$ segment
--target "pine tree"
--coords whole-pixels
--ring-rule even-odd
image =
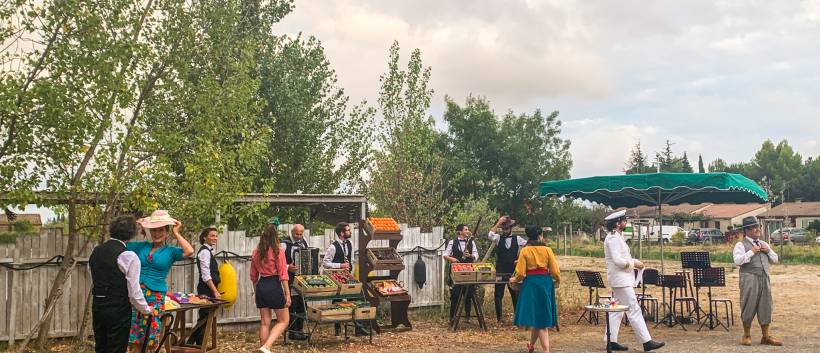
[[[705,170],[703,160],[701,155],[699,155],[698,164],[698,173],[705,173]]]
[[[639,140],[633,148],[631,152],[630,158],[626,164],[625,174],[633,174],[646,173],[651,172],[648,164],[648,159],[646,155],[642,150],[640,141]]]
[[[680,163],[681,167],[681,172],[689,173],[693,173],[693,169],[688,159],[687,153],[685,151]]]

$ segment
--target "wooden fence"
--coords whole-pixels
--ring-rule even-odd
[[[26,336],[43,313],[50,286],[58,271],[58,266],[47,265],[30,270],[12,271],[0,266],[0,340],[7,340],[11,343]],[[421,253],[426,265],[426,284],[420,290],[413,280],[413,266],[419,255],[415,251],[404,256],[405,269],[399,276],[412,295],[412,307],[443,305],[443,263],[441,259],[443,238],[443,228],[435,227],[432,233],[421,233],[419,229],[401,225],[404,238],[399,247],[398,252],[411,250],[417,246],[436,250]],[[78,245],[78,263],[65,287],[64,294],[55,308],[54,319],[49,332],[54,338],[77,335],[91,281],[86,261],[95,244],[82,241]],[[67,246],[67,237],[63,236],[60,229],[43,229],[39,236],[19,237],[15,244],[0,244],[0,262],[20,266],[41,263],[57,255],[64,254]],[[236,268],[239,284],[238,298],[233,306],[221,311],[218,323],[242,323],[259,321],[259,316],[251,292],[249,276],[250,263],[242,258],[219,256],[220,263],[227,260]],[[243,256],[250,256],[258,241],[257,237],[246,237],[244,231],[231,231],[226,229],[220,237],[216,252],[224,250]],[[197,278],[196,266],[187,261],[176,264],[168,278],[170,291],[195,292]],[[320,248],[320,257],[335,238],[332,230],[325,230],[323,234],[311,236],[306,229],[305,236],[310,246]],[[283,235],[288,234],[292,225],[281,225],[280,229]],[[370,242],[371,247],[388,246],[386,241]],[[354,228],[353,245],[356,252],[358,233]]]

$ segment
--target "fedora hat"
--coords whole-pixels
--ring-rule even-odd
[[[170,225],[174,225],[177,221],[176,219],[172,218],[166,210],[156,210],[148,217],[143,218],[137,221],[143,228],[150,229],[158,228]]]
[[[744,229],[755,226],[759,226],[760,225],[756,217],[754,216],[749,216],[744,218],[743,217],[741,229]]]

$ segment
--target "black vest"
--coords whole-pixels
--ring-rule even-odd
[[[339,240],[333,242],[335,249],[335,254],[333,259],[333,263],[342,263],[347,262],[351,264],[353,263],[351,258],[352,256],[352,244],[349,242],[345,242],[347,250],[348,256],[345,256],[345,253]]]
[[[514,262],[517,260],[519,247],[518,242],[518,236],[510,236],[510,245],[508,249],[506,246],[506,237],[500,237],[497,247],[496,260],[496,268],[499,273],[512,273],[514,270]]]
[[[286,246],[285,251],[286,262],[289,266],[294,263],[294,252],[308,247],[306,241],[303,239],[299,239],[301,240],[294,242],[289,236],[281,241]],[[293,248],[296,247],[296,249]]]
[[[89,259],[89,265],[92,277],[92,294],[96,296],[101,296],[111,298],[121,299],[125,302],[128,302],[128,294],[127,281],[124,273],[119,269],[117,261],[120,254],[126,251],[126,247],[118,240],[111,239],[106,242],[94,248]]]
[[[221,281],[220,275],[218,269],[218,263],[211,250],[204,245],[202,245],[197,253],[197,264],[200,274],[197,287],[199,294],[205,294],[212,295],[210,289],[205,282],[203,282],[201,274],[202,274],[202,268],[200,263],[198,259],[198,255],[203,251],[208,251],[211,253],[210,262],[210,269],[211,279],[216,287]],[[207,290],[203,292],[199,291],[200,287],[206,288]]]
[[[460,246],[460,241],[457,237],[451,241],[453,241],[451,256],[457,259],[461,262],[471,263],[474,262],[474,258],[463,258],[464,250]],[[474,240],[469,240],[471,241],[465,242],[465,247],[469,247],[471,242],[474,249],[475,245]]]

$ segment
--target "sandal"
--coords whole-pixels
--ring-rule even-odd
[[[533,353],[535,348],[535,346],[531,344],[528,343],[527,346],[527,352],[529,353]]]

